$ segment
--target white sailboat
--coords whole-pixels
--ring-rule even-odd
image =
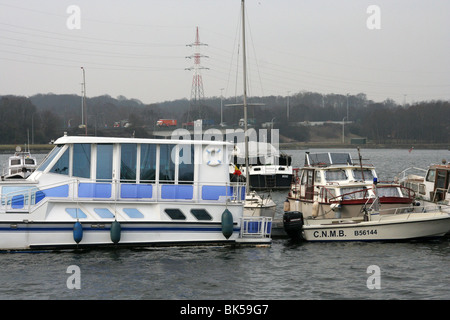
[[[275,213],[276,205],[270,196],[263,198],[254,191],[250,191],[250,187],[249,170],[245,170],[246,180],[246,185],[245,190],[246,194],[244,206],[244,216],[263,216],[274,217]],[[244,132],[248,132],[248,123],[247,110],[248,106],[247,101],[247,85],[246,81],[247,77],[246,72],[246,51],[245,28],[245,0],[241,0],[242,22],[242,27],[243,71],[243,96],[244,118]],[[245,169],[249,168],[249,156],[248,137],[244,134],[245,156]]]

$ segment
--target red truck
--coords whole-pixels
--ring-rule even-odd
[[[157,126],[163,127],[176,126],[177,124],[177,120],[169,119],[161,119],[157,121]]]

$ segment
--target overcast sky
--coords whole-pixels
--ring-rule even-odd
[[[190,97],[194,71],[185,69],[194,66],[194,60],[186,58],[198,51],[209,58],[201,58],[201,72],[205,97],[221,96],[232,97],[242,94],[242,59],[240,55],[241,27],[240,0],[92,0],[88,1],[42,0],[0,0],[0,95],[11,94],[29,96],[39,93],[81,94],[82,66],[86,73],[86,92],[88,97],[106,94],[116,97],[120,95],[150,103]],[[370,100],[381,101],[390,98],[400,103],[437,99],[450,100],[450,0],[246,0],[246,16],[249,96],[279,95],[284,96],[302,91],[342,94],[365,93]],[[208,45],[197,49],[187,46],[195,41],[196,26],[198,28],[201,42]],[[79,16],[71,7],[79,8]]]

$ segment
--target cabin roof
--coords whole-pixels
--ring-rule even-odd
[[[187,140],[169,139],[157,139],[135,138],[109,137],[103,137],[81,136],[68,136],[64,136],[59,138],[53,143],[56,145],[60,144],[83,143],[99,144],[100,143],[118,143],[125,144],[129,143],[160,144],[184,144],[207,145],[214,145],[221,146],[226,145],[230,145],[232,144],[227,142],[221,141],[199,140],[185,139]]]

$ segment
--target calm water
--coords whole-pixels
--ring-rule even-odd
[[[350,299],[450,299],[450,237],[439,241],[427,242],[383,243],[296,243],[286,239],[274,239],[271,248],[243,248],[237,249],[213,247],[146,249],[94,250],[80,252],[70,251],[55,253],[0,253],[0,299],[96,299],[235,300],[245,299],[249,300]],[[378,150],[362,149],[363,157],[376,166],[380,180],[392,180],[397,173],[410,166],[426,168],[430,163],[439,163],[443,158],[450,159],[450,152],[446,150],[415,150],[410,153],[406,150]],[[79,266],[81,289],[69,289],[66,282],[72,274],[67,272],[69,266]],[[367,273],[368,266],[378,265],[380,289],[368,289],[367,281],[371,274]],[[294,167],[303,163],[304,150],[287,152],[294,156]],[[282,205],[286,192],[277,192],[272,195],[279,205],[278,214],[282,214]],[[353,150],[334,149],[329,151],[349,151],[356,159],[357,153]]]

